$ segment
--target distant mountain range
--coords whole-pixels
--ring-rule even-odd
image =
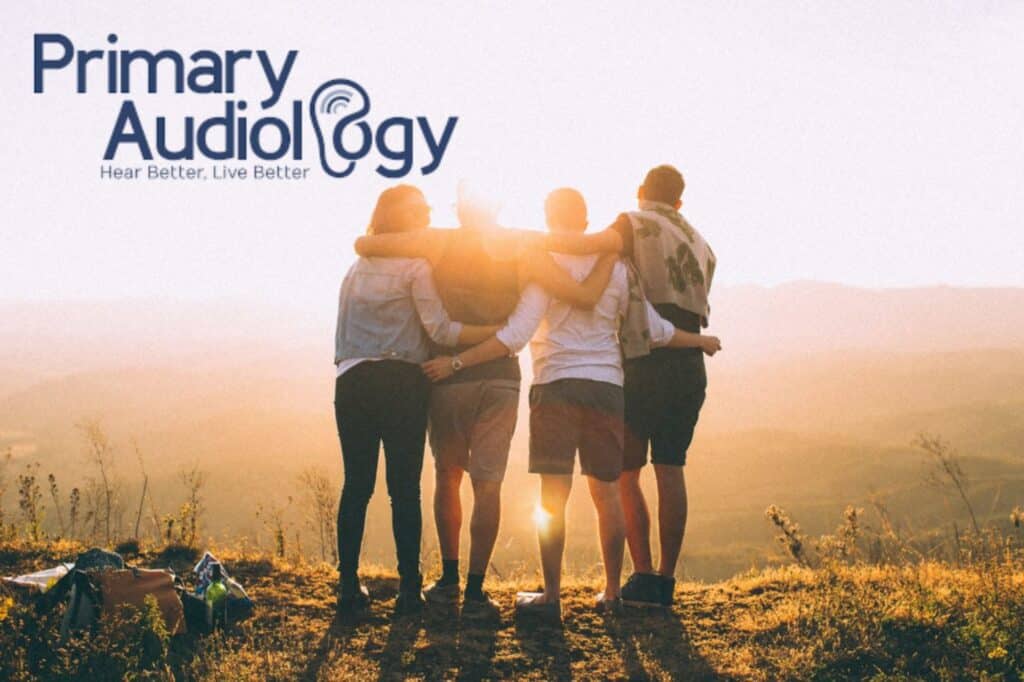
[[[186,362],[221,366],[246,363],[267,353],[292,355],[309,350],[305,363],[309,368],[324,367],[330,360],[335,310],[328,307],[316,313],[243,301],[192,302],[191,301],[143,300],[68,302],[0,302],[0,394],[35,376],[57,376],[72,371]],[[838,350],[873,349],[910,352],[1024,347],[1024,288],[963,288],[940,286],[899,289],[866,289],[826,283],[796,282],[773,287],[749,286],[719,287],[713,294],[710,332],[722,336],[726,351],[735,361],[770,357],[778,353],[809,353]]]
[[[801,353],[855,349],[871,349],[909,352],[1024,347],[1024,288],[961,288],[942,286],[895,289],[867,289],[815,282],[796,282],[773,287],[747,286],[724,287],[712,293],[711,331],[722,335],[724,347],[746,358],[760,358],[780,352]]]
[[[1024,289],[963,289],[944,287],[872,291],[828,284],[796,283],[775,287],[722,287],[714,293],[711,331],[722,336],[725,350],[708,362],[710,386],[687,475],[693,483],[695,511],[687,560],[695,575],[715,577],[745,568],[772,537],[760,515],[767,503],[783,503],[816,533],[833,528],[845,503],[866,504],[868,494],[883,493],[898,513],[931,526],[946,517],[944,496],[922,483],[928,465],[909,443],[918,432],[940,433],[970,458],[965,465],[973,479],[972,494],[993,518],[1005,517],[1007,505],[1024,503],[1024,477],[1020,477],[1024,434]],[[257,503],[296,492],[295,473],[313,463],[340,477],[340,463],[332,409],[334,309],[315,314],[238,302],[199,303],[146,301],[74,303],[0,303],[0,453],[13,447],[16,466],[38,460],[44,472],[58,471],[62,486],[79,485],[90,473],[75,424],[84,418],[100,417],[117,450],[119,477],[134,491],[138,486],[138,466],[132,443],[137,438],[161,510],[175,509],[182,493],[177,471],[196,462],[210,474],[209,523],[211,532],[259,532],[252,513]],[[508,487],[525,493],[509,496],[509,518],[528,517],[536,482],[526,472],[527,419],[521,414],[509,467]],[[532,534],[524,530],[518,546],[533,546]]]

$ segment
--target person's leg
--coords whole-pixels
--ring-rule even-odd
[[[470,529],[471,541],[469,563],[469,574],[483,576],[489,564],[497,536],[500,524],[501,490],[502,481],[480,480],[472,480],[474,498]]]
[[[688,451],[693,439],[701,408],[704,402],[706,379],[701,358],[680,357],[670,369],[669,376],[675,375],[680,389],[689,385],[697,387],[689,392],[678,391],[668,405],[668,410],[652,435],[651,444],[651,458],[657,482],[660,551],[659,574],[667,579],[673,579],[682,547],[688,515],[688,502],[684,472]]]
[[[470,561],[465,594],[465,598],[486,601],[487,597],[482,588],[485,574],[490,562],[500,525],[501,485],[505,473],[518,410],[519,384],[517,380],[484,380],[476,383],[475,417],[470,432],[468,471],[473,485],[474,498],[470,529]]]
[[[606,383],[593,381],[581,381],[576,386],[575,397],[581,407],[578,412],[581,424],[579,450],[581,469],[587,480],[590,493],[598,515],[599,531],[605,576],[605,588],[598,598],[597,607],[603,610],[617,607],[621,592],[621,578],[625,538],[625,523],[619,483],[625,461],[624,392],[621,387]]]
[[[653,573],[653,563],[650,542],[650,517],[646,500],[640,485],[640,469],[623,471],[618,482],[625,524],[626,536],[635,573],[647,574]]]
[[[560,584],[565,541],[565,509],[572,483],[572,475],[550,474],[541,474],[541,506],[544,512],[544,517],[538,525],[538,535],[544,584],[544,594],[536,603],[554,603],[560,601]]]
[[[427,590],[428,596],[434,588],[458,587],[459,577],[460,534],[463,514],[460,492],[463,475],[469,460],[469,435],[465,423],[465,411],[466,395],[472,392],[472,385],[458,383],[434,387],[430,402],[430,425],[429,434],[435,469],[435,487],[433,503],[434,516],[442,564],[442,577]],[[443,592],[445,597],[457,597],[456,589]]]
[[[671,606],[674,600],[675,573],[683,543],[688,513],[688,501],[684,473],[688,450],[692,442],[700,411],[705,399],[706,376],[702,356],[697,354],[675,356],[665,375],[673,380],[678,389],[666,403],[667,409],[661,422],[651,435],[651,457],[656,476],[659,500],[658,508],[659,520],[660,558],[659,568],[661,599],[663,605]]]
[[[541,489],[540,508],[535,515],[544,583],[543,592],[521,592],[517,594],[517,612],[560,616],[560,584],[565,541],[565,507],[571,487],[575,456],[580,441],[581,411],[574,403],[579,382],[571,379],[532,386],[529,393],[530,413],[529,472],[540,475]]]
[[[587,480],[593,502],[597,511],[603,563],[605,572],[605,581],[604,598],[610,600],[620,597],[620,588],[625,539],[625,525],[619,487],[617,481],[603,481],[595,477],[587,476]]]
[[[392,524],[397,556],[401,590],[419,592],[421,584],[419,560],[422,526],[420,483],[424,452],[427,415],[426,406],[429,395],[429,386],[417,367],[408,363],[397,363],[392,377],[395,401],[390,405],[389,413],[385,420],[382,436],[385,454],[387,486],[392,508]]]
[[[343,374],[336,383],[335,413],[343,460],[344,480],[338,513],[337,530],[340,582],[343,595],[354,593],[358,588],[358,566],[367,506],[373,492],[376,476],[380,440],[370,416],[364,413],[352,377]],[[358,366],[349,371],[354,372],[361,370]]]
[[[640,485],[640,474],[647,461],[652,428],[662,408],[659,391],[660,375],[655,358],[647,357],[626,362],[624,366],[624,445],[623,470],[619,480],[619,485],[626,529],[626,536],[635,574],[646,575],[654,573],[650,539],[650,516],[647,503]]]
[[[443,573],[439,583],[448,584],[459,584],[458,566],[462,517],[462,509],[460,491],[464,471],[459,467],[445,469],[435,468],[435,486],[433,506],[441,556]]]
[[[659,574],[666,577],[673,577],[680,553],[684,537],[687,519],[688,505],[683,466],[655,464],[654,469],[657,482],[660,553]]]

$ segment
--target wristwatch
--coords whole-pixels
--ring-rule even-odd
[[[456,372],[460,371],[464,366],[462,359],[457,355],[451,358],[451,366],[453,371]]]

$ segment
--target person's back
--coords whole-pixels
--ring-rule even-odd
[[[631,256],[641,280],[645,294],[655,305],[677,313],[670,316],[679,318],[684,325],[692,326],[694,321],[699,325],[696,329],[680,326],[683,330],[697,332],[701,326],[707,326],[710,310],[708,299],[716,263],[715,257],[704,238],[673,206],[658,200],[640,200],[639,209],[622,214],[629,223],[629,230],[620,230],[624,243],[624,253]]]
[[[487,325],[500,324],[512,313],[518,301],[519,293],[516,260],[498,260],[485,246],[481,231],[471,227],[463,227],[449,232],[443,252],[433,268],[434,280],[443,303],[452,319],[462,323]],[[452,383],[489,379],[501,379],[518,382],[521,378],[518,360],[515,356],[497,359],[455,374],[448,381]],[[434,350],[435,355],[456,355],[466,347],[438,346]]]
[[[618,338],[619,325],[628,292],[628,283],[625,265],[616,263],[608,286],[592,310],[576,308],[558,299],[551,299],[537,332],[530,342],[535,384],[549,383],[565,378],[585,378],[620,385],[623,380],[622,358]],[[554,254],[555,261],[578,281],[582,281],[594,267],[598,259],[596,255],[579,256]]]
[[[624,408],[622,355],[619,346],[620,320],[643,316],[650,345],[701,345],[701,336],[678,331],[658,315],[639,293],[635,294],[625,265],[613,258],[559,256],[551,263],[565,278],[578,283],[598,268],[605,268],[611,278],[589,310],[574,309],[536,284],[528,285],[505,325],[492,338],[454,357],[438,357],[424,364],[425,373],[436,382],[497,358],[517,352],[533,339],[535,379],[530,391],[530,471],[542,475],[542,502],[552,517],[550,529],[540,537],[545,580],[545,593],[522,593],[517,600],[517,608],[557,610],[564,509],[577,449],[598,511],[606,569],[606,590],[599,598],[600,605],[617,604],[622,552],[621,510],[616,482],[623,466]],[[552,192],[544,204],[550,230],[583,233],[587,224],[585,201],[578,191],[566,187]],[[454,571],[457,544],[444,545],[445,537],[456,538],[457,525],[444,519],[447,509],[441,504],[435,506],[442,543],[444,576],[430,591],[440,596],[457,594]],[[443,403],[457,404],[453,390],[474,384],[443,385],[434,397],[445,396]],[[442,458],[438,457],[438,490],[443,489]],[[492,421],[482,414],[475,423]]]
[[[521,373],[517,356],[505,355],[472,367],[451,366],[457,371],[434,387],[430,407],[430,443],[435,462],[436,480],[434,505],[442,562],[442,576],[427,591],[428,599],[446,601],[459,596],[458,556],[462,513],[459,488],[464,474],[468,473],[475,492],[470,530],[471,546],[463,608],[494,614],[498,608],[482,588],[497,534],[500,515],[500,492],[517,417]],[[493,225],[493,214],[468,198],[461,190],[458,209],[461,228],[446,232],[442,249],[433,259],[435,283],[447,311],[455,321],[488,325],[503,322],[514,311],[519,299],[518,264],[514,254],[497,254],[487,247],[486,231]],[[469,346],[434,347],[434,355],[455,358]]]
[[[629,312],[630,288],[627,267],[619,260],[613,267],[610,282],[592,310],[580,310],[547,295],[533,284],[524,294],[524,304],[513,317],[537,320],[534,333],[526,323],[511,347],[529,335],[534,367],[534,382],[530,392],[530,428],[529,471],[541,476],[541,501],[550,518],[548,529],[539,535],[544,581],[543,593],[526,592],[517,594],[517,610],[560,613],[561,562],[565,539],[565,510],[577,452],[581,471],[585,475],[598,516],[605,571],[605,589],[597,598],[598,609],[618,609],[624,532],[617,482],[622,470],[624,441],[624,370],[619,338],[620,325]],[[544,203],[550,230],[580,232],[586,229],[586,205],[581,194],[569,187],[553,191]],[[597,255],[555,255],[556,262],[578,282],[587,276],[599,260]],[[667,344],[676,331],[645,304],[650,340],[657,345]],[[519,319],[512,319],[496,336],[505,341],[507,329],[516,325]]]
[[[450,344],[457,339],[462,324],[450,324],[440,308],[435,305],[432,311],[423,305],[424,289],[429,289],[431,273],[429,264],[424,259],[391,259],[359,258],[346,273],[339,295],[338,317],[335,338],[335,362],[344,373],[341,365],[357,359],[374,358],[388,358],[414,363],[424,362],[430,355],[428,334]]]
[[[623,588],[623,599],[642,603],[670,605],[673,601],[674,577],[686,524],[687,502],[683,469],[705,397],[707,380],[703,356],[698,350],[644,348],[642,342],[625,364],[625,383],[627,436],[623,472],[620,482],[623,505],[627,509],[629,542],[635,573]],[[638,191],[639,209],[622,214],[607,230],[591,235],[553,234],[545,241],[549,249],[570,253],[616,253],[633,261],[647,297],[661,315],[681,331],[695,333],[708,324],[709,311],[708,298],[717,260],[701,235],[679,214],[685,183],[681,173],[672,166],[664,165],[650,169]],[[655,570],[650,547],[650,522],[638,475],[648,461],[648,451],[658,480],[660,561]]]

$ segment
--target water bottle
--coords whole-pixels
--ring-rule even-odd
[[[223,578],[220,564],[213,564],[211,568],[211,581],[206,590],[204,596],[205,600],[208,605],[213,616],[214,622],[223,621],[226,611],[226,600],[228,593],[228,588]]]

